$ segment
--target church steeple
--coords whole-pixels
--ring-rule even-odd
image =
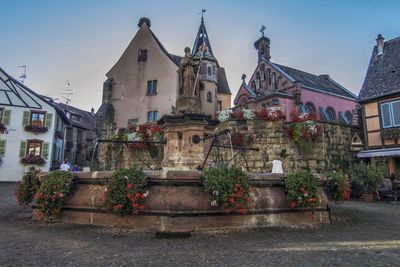
[[[194,44],[192,51],[192,55],[194,55],[199,52],[200,47],[204,44],[208,52],[214,57],[210,43],[206,29],[204,22],[203,13],[205,12],[204,8],[202,11],[202,15],[201,22]]]

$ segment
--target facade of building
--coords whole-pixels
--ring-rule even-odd
[[[44,97],[39,95],[13,78],[0,68],[0,164],[0,181],[16,181],[20,180],[24,172],[28,167],[33,166],[40,168],[45,171],[49,170],[53,161],[58,160],[62,160],[62,151],[64,143],[63,138],[55,133],[62,132],[68,124],[68,120],[62,111]]]
[[[372,54],[366,76],[358,97],[359,102],[362,107],[362,112],[364,131],[365,145],[365,149],[357,154],[359,158],[368,158],[379,161],[387,161],[390,173],[396,173],[400,176],[400,71],[400,37],[385,42],[382,36],[378,34],[377,43],[373,49]]]
[[[69,120],[69,125],[65,129],[64,135],[65,143],[63,154],[63,158],[68,160],[73,164],[77,164],[79,168],[87,167],[90,166],[91,152],[93,148],[93,132],[95,128],[94,109],[90,112],[83,110],[61,103],[56,103],[55,106],[56,106],[65,113],[66,116]]]
[[[103,93],[102,104],[96,115],[97,130],[103,131],[107,125],[112,124],[117,127],[125,127],[130,124],[150,121],[155,122],[164,115],[173,113],[178,93],[178,71],[181,57],[168,53],[161,43],[150,29],[150,20],[146,18],[141,18],[138,25],[139,29],[121,57],[106,75],[107,79],[103,86]],[[199,77],[202,82],[202,100],[207,114],[214,115],[217,109],[229,108],[231,95],[224,70],[218,63],[213,55],[204,24],[202,20],[192,52],[194,56],[201,45],[207,46],[209,58],[204,58]]]
[[[315,112],[320,120],[350,124],[352,123],[352,114],[356,107],[356,96],[348,90],[336,82],[327,75],[316,75],[272,62],[270,52],[270,40],[264,35],[256,41],[254,45],[258,53],[258,63],[255,70],[247,83],[246,83],[244,74],[242,78],[243,82],[234,100],[234,106],[243,106],[256,109],[263,107],[277,105],[286,107],[286,117],[290,120],[290,113],[294,110],[298,108],[304,112]]]

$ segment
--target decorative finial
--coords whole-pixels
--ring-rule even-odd
[[[264,32],[266,28],[264,25],[262,25],[260,31],[262,33],[262,37],[264,37]]]
[[[204,16],[203,15],[206,11],[206,9],[202,9],[201,14],[201,19],[203,23]]]
[[[243,83],[245,84],[246,82],[245,83],[246,75],[247,74],[242,74],[242,77],[241,78]]]

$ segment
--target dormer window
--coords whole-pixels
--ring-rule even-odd
[[[70,114],[70,119],[76,121],[80,121],[81,119],[82,118],[78,115],[74,114]]]
[[[147,60],[147,49],[139,49],[138,54],[138,62],[146,62]]]

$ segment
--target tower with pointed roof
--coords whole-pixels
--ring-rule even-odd
[[[230,108],[230,101],[231,93],[228,85],[224,68],[220,66],[212,51],[211,44],[205,25],[203,15],[201,21],[194,43],[192,53],[194,60],[199,61],[198,79],[200,84],[200,95],[202,103],[202,109],[205,113],[210,114],[220,110]]]

